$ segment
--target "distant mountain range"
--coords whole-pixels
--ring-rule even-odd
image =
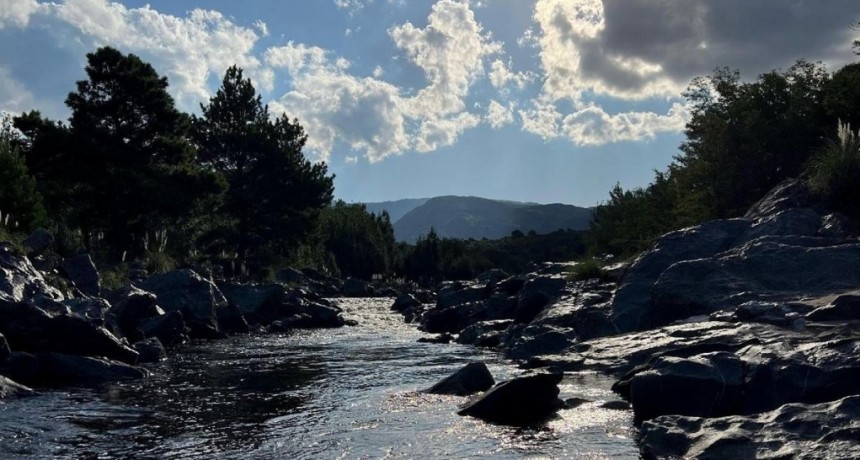
[[[510,236],[513,231],[518,230],[527,233],[532,230],[539,234],[550,233],[560,229],[582,230],[588,228],[592,213],[592,209],[563,204],[538,204],[496,200],[474,197],[443,196],[433,198],[400,200],[365,204],[368,210],[378,214],[384,210],[388,212],[393,223],[396,238],[400,241],[415,242],[419,236],[427,234],[432,226],[440,236],[466,239],[470,238],[479,239],[483,238],[494,239]]]

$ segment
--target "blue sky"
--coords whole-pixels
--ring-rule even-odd
[[[212,0],[208,1],[0,0],[0,110],[14,113],[34,109],[62,121],[69,116],[63,102],[75,81],[84,77],[85,54],[104,44],[141,56],[168,78],[180,109],[193,112],[216,90],[225,69],[234,63],[244,68],[273,112],[298,117],[310,135],[306,156],[327,163],[336,177],[336,195],[348,201],[376,201],[443,195],[470,195],[522,201],[567,203],[590,206],[604,199],[616,181],[629,188],[648,184],[655,169],[665,169],[677,151],[688,114],[681,94],[691,79],[721,65],[740,69],[746,79],[804,58],[824,61],[832,71],[855,59],[849,43],[859,35],[853,27],[860,19],[858,0],[402,0]]]

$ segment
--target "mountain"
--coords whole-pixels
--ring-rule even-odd
[[[427,202],[430,198],[422,198],[418,199],[403,199],[394,201],[390,201],[370,203],[364,203],[366,208],[368,211],[378,215],[383,211],[387,211],[389,215],[391,222],[396,222],[406,214],[415,208]]]
[[[432,226],[440,236],[466,239],[471,238],[479,239],[483,238],[496,239],[508,236],[516,229],[526,233],[532,230],[539,234],[550,233],[560,229],[582,230],[588,228],[592,213],[591,209],[562,204],[539,204],[514,202],[473,197],[444,196],[421,200],[399,200],[397,207],[387,208],[392,216],[396,238],[401,241],[414,242],[421,235],[427,234]],[[392,209],[401,211],[414,204],[413,208],[395,220]],[[373,203],[374,207],[385,203]]]

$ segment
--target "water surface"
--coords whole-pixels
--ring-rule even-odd
[[[519,375],[520,371],[494,352],[465,346],[416,343],[423,334],[388,310],[392,299],[340,300],[346,317],[357,320],[360,326],[329,330],[298,331],[287,334],[246,336],[184,346],[167,361],[154,366],[151,380],[110,385],[100,389],[53,391],[36,397],[0,403],[0,458],[154,458],[321,459],[341,458],[638,458],[630,412],[599,409],[601,400],[617,399],[607,390],[612,381],[592,375],[568,376],[562,384],[562,398],[583,397],[596,401],[562,412],[543,429],[518,429],[491,425],[455,414],[464,398],[417,393],[470,361],[486,362],[497,381]]]

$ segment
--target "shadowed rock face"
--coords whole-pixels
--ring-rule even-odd
[[[152,276],[140,285],[141,289],[154,293],[158,300],[159,305],[166,311],[180,311],[191,332],[191,337],[212,338],[220,335],[216,312],[216,308],[226,306],[227,300],[215,284],[201,277],[195,272],[185,269]]]
[[[558,385],[562,379],[562,374],[540,374],[509,380],[499,384],[487,392],[464,405],[458,413],[459,415],[470,416],[494,423],[506,425],[525,426],[541,423],[554,415],[560,408],[564,407],[564,402],[558,398],[559,390]]]
[[[643,457],[647,459],[680,458],[721,459],[763,458],[822,459],[855,459],[860,457],[860,396],[851,396],[836,401],[813,405],[789,404],[772,411],[755,415],[722,417],[709,419],[674,415],[659,417],[642,424],[640,441]]]
[[[444,394],[461,396],[465,396],[490,389],[495,383],[490,371],[484,363],[470,363],[426,390],[427,393],[436,394]]]

